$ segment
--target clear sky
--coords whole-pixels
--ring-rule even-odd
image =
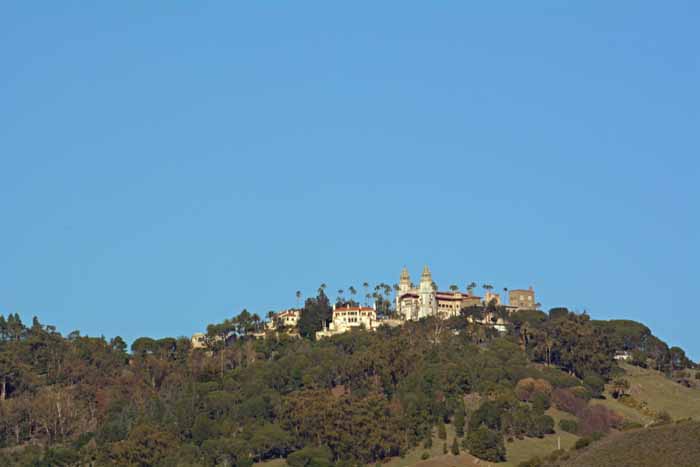
[[[560,305],[587,311],[595,318],[626,318],[645,322],[658,336],[700,358],[698,305],[700,270],[700,9],[698,2],[605,1],[475,2],[146,2],[133,0],[114,2],[4,2],[0,12],[0,313],[19,312],[27,321],[34,315],[66,332],[125,337],[187,335],[246,309],[260,313],[295,305],[295,290],[311,295],[325,281],[332,292],[364,281],[396,283],[405,264],[416,281],[424,264],[429,264],[441,288],[473,281],[511,288],[534,287],[545,309]]]

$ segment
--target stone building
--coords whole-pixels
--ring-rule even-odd
[[[509,292],[509,305],[517,309],[537,309],[537,303],[535,299],[535,293],[533,288],[529,287],[527,290],[523,289],[514,289]]]

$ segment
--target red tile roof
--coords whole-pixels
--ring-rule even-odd
[[[374,308],[368,307],[342,307],[341,308],[337,308],[333,311],[335,312],[346,311],[375,311]]]

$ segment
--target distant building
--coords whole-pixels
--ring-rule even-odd
[[[485,305],[488,305],[493,300],[495,300],[495,305],[501,305],[501,299],[500,294],[496,293],[493,293],[489,291],[486,291],[483,301]]]
[[[522,289],[517,289],[509,291],[509,303],[511,307],[515,307],[517,309],[537,309],[537,303],[535,299],[535,293],[533,288],[530,286],[528,290]]]
[[[206,348],[207,346],[207,339],[205,334],[200,332],[201,333],[196,333],[192,335],[191,340],[191,348],[194,349],[199,349]]]
[[[289,328],[295,328],[297,325],[301,314],[301,310],[297,309],[289,309],[281,312],[275,313],[267,323],[266,326],[268,330],[274,330],[281,326]]]
[[[316,333],[316,338],[328,337],[346,332],[354,328],[363,328],[369,330],[375,330],[379,325],[375,308],[365,307],[337,307],[333,306],[332,322],[324,329]]]
[[[437,291],[434,284],[429,267],[425,266],[422,273],[420,282],[417,288],[411,284],[410,278],[407,268],[403,269],[400,276],[399,289],[396,296],[396,306],[397,314],[404,320],[417,320],[431,316],[439,316],[443,318],[458,316],[461,309],[465,307],[479,305],[482,299],[467,292],[453,291]]]

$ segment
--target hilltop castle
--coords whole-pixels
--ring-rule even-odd
[[[525,309],[539,309],[533,288],[510,290],[507,297],[509,304],[505,304],[498,293],[493,293],[484,286],[486,290],[484,297],[473,295],[471,288],[463,293],[453,286],[451,291],[438,291],[430,270],[427,264],[423,269],[418,287],[412,283],[407,268],[402,268],[399,283],[396,287],[395,308],[395,316],[378,316],[376,307],[360,306],[356,303],[350,303],[334,305],[331,320],[327,323],[323,323],[323,328],[315,333],[317,338],[327,337],[346,332],[353,328],[376,329],[381,325],[398,326],[407,321],[416,321],[433,316],[443,319],[460,316],[460,312],[465,308],[480,307],[484,310],[481,316],[466,315],[467,321],[491,326],[500,331],[506,331],[507,318],[512,312]],[[291,309],[272,314],[265,326],[266,331],[276,331],[282,328],[291,335],[298,335],[298,324],[302,313],[302,309]],[[193,349],[206,347],[207,338],[203,333],[198,333],[191,337]],[[494,313],[493,304],[506,312],[506,315]],[[263,330],[251,334],[257,337],[263,337],[267,334]]]
[[[408,270],[404,267],[400,276],[399,288],[396,295],[395,304],[397,313],[401,319],[414,321],[431,316],[438,316],[442,318],[457,316],[462,308],[481,304],[481,297],[473,296],[469,292],[463,293],[456,291],[438,291],[432,278],[430,270],[426,264],[421,275],[419,286],[416,288],[411,282]]]

